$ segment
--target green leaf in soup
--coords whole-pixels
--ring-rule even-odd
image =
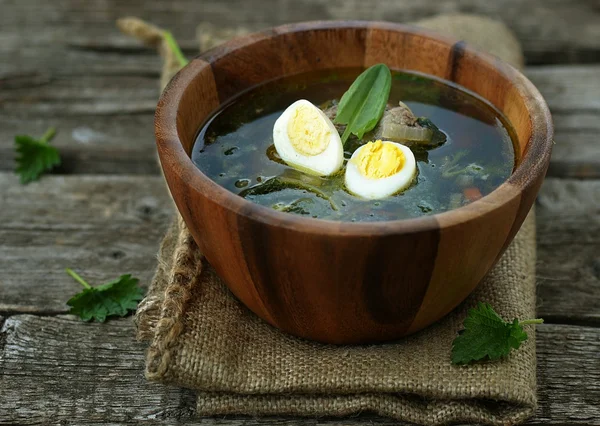
[[[391,73],[388,67],[384,64],[376,64],[361,73],[342,97],[338,106],[337,114],[334,122],[337,124],[345,124],[347,126],[342,136],[342,143],[346,142],[350,134],[354,134],[360,139],[367,132],[373,129],[384,113],[391,89]]]
[[[304,190],[310,192],[323,199],[329,202],[331,209],[338,212],[339,208],[332,198],[320,189],[307,182],[304,180],[289,176],[281,175],[269,179],[259,184],[246,189],[245,189],[237,194],[244,198],[251,196],[262,195],[278,191],[285,188],[291,188]]]

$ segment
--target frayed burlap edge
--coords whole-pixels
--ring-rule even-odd
[[[355,416],[361,414],[373,414],[398,420],[424,425],[437,425],[460,422],[489,424],[499,426],[520,423],[532,415],[532,406],[516,406],[494,401],[485,402],[453,400],[432,400],[426,401],[416,395],[368,394],[342,395],[228,395],[200,392],[198,394],[197,411],[205,415],[214,415],[243,414],[256,416],[277,415],[281,414],[306,417],[343,416]]]
[[[169,282],[164,291],[156,291],[155,295],[152,288],[148,292],[151,296],[145,298],[140,305],[136,314],[136,324],[138,328],[138,340],[152,340],[152,344],[148,350],[146,361],[146,377],[151,380],[156,380],[164,376],[171,361],[171,350],[184,327],[181,319],[191,295],[191,289],[198,284],[202,270],[202,255],[198,249],[182,218],[178,215],[163,240],[158,258],[158,266],[152,285],[162,282]]]
[[[160,86],[161,90],[164,88],[180,68],[180,64],[174,52],[169,47],[164,37],[165,31],[136,17],[126,17],[117,20],[117,26],[122,32],[135,38],[141,41],[148,46],[156,48],[163,60],[163,68],[161,73]]]

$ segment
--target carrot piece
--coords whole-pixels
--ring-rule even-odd
[[[465,188],[463,191],[465,198],[472,202],[481,198],[482,198],[482,195],[480,190],[476,187],[468,187],[470,188]]]

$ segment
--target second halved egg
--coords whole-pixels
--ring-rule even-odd
[[[416,162],[412,151],[406,146],[392,142],[378,140],[374,142],[369,142],[356,150],[347,164],[345,176],[345,184],[348,190],[355,195],[368,199],[381,199],[397,193],[411,185],[416,175]]]

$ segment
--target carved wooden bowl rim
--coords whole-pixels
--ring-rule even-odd
[[[469,221],[492,211],[513,198],[517,197],[543,173],[552,149],[553,139],[553,124],[548,106],[536,87],[518,70],[494,56],[478,50],[458,40],[421,28],[403,24],[369,21],[318,21],[287,24],[257,33],[235,38],[196,57],[173,78],[161,96],[156,112],[157,143],[163,168],[168,167],[192,188],[218,203],[226,209],[254,220],[278,227],[299,230],[303,233],[355,237],[374,235],[407,234],[433,230],[456,225]],[[278,211],[249,201],[231,192],[214,182],[196,167],[184,149],[176,124],[181,105],[186,88],[206,66],[225,56],[232,55],[266,38],[308,31],[354,29],[358,28],[382,30],[409,34],[443,43],[451,47],[459,42],[465,53],[491,66],[516,87],[527,108],[531,123],[531,136],[519,165],[508,179],[491,193],[465,206],[441,213],[416,218],[373,222],[360,222],[338,221],[310,218]]]

